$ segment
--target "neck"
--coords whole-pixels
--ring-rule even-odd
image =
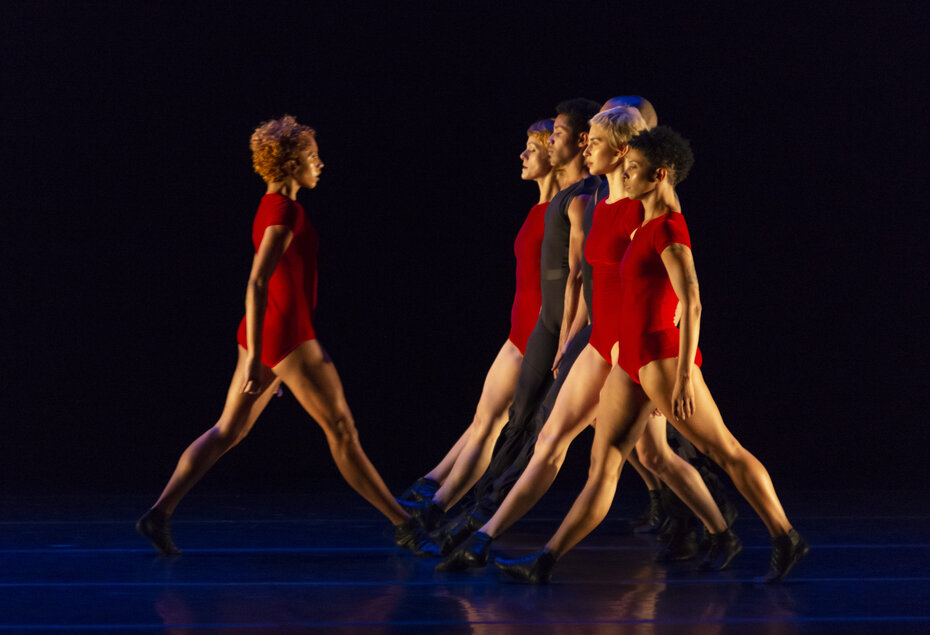
[[[645,197],[642,200],[644,208],[644,224],[649,221],[662,215],[671,212],[680,212],[680,206],[674,188],[665,179]]]
[[[584,164],[584,157],[580,151],[570,162],[561,167],[557,176],[560,190],[581,180],[589,176],[588,171]]]
[[[301,186],[292,178],[289,178],[283,181],[273,182],[268,183],[266,191],[266,194],[279,194],[287,197],[293,200],[296,200],[296,196]]]
[[[613,203],[629,196],[623,184],[622,172],[623,174],[622,163],[616,169],[604,175],[608,183],[609,189],[609,194],[606,202]]]
[[[536,179],[540,191],[540,195],[538,203],[542,203],[549,202],[559,190],[559,184],[557,180],[557,174],[555,169],[551,169],[546,175],[540,178]]]

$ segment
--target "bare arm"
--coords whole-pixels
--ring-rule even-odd
[[[572,330],[576,323],[576,315],[579,310],[579,299],[581,295],[582,281],[582,265],[584,246],[584,233],[582,222],[584,212],[589,196],[583,195],[574,197],[568,208],[568,215],[570,223],[569,256],[569,273],[566,285],[562,320],[560,332],[559,349],[552,368],[556,370],[571,336],[578,332]]]
[[[694,414],[694,396],[691,382],[693,363],[698,345],[700,325],[701,306],[698,282],[691,251],[687,246],[677,243],[673,243],[664,249],[661,256],[670,280],[681,306],[680,338],[677,377],[672,396],[673,415],[680,420],[686,419]]]
[[[263,323],[267,299],[267,285],[282,255],[289,245],[294,233],[285,225],[274,225],[266,228],[262,240],[254,258],[246,291],[246,317],[248,356],[248,373],[241,392],[253,394],[260,392],[262,372],[261,355]]]

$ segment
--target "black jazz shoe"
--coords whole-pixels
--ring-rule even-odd
[[[441,555],[445,556],[449,554],[489,520],[487,517],[477,515],[473,513],[465,513],[432,534],[433,540],[440,545]]]
[[[656,533],[661,527],[665,520],[661,504],[661,495],[659,490],[649,490],[650,503],[642,515],[633,521],[633,532],[638,534],[641,533]]]
[[[445,514],[444,510],[430,499],[425,499],[415,502],[397,499],[401,505],[420,525],[427,532],[435,531],[440,525]]]
[[[795,565],[807,555],[810,549],[805,539],[792,528],[788,533],[772,538],[772,551],[769,571],[765,576],[759,579],[760,582],[767,583],[782,582]]]
[[[171,517],[153,507],[145,513],[136,523],[137,532],[152,543],[161,555],[168,556],[180,555],[181,551],[174,545],[171,534]]]
[[[729,529],[716,534],[709,534],[709,546],[698,568],[703,571],[721,571],[727,568],[735,557],[742,551],[743,545],[737,535]]]
[[[397,500],[412,501],[418,501],[431,499],[440,486],[440,483],[430,478],[422,477],[415,481],[412,485],[399,496]]]
[[[410,518],[402,524],[394,525],[394,537],[395,545],[402,548],[408,549],[419,557],[439,557],[439,546],[433,543],[414,518]]]
[[[698,546],[696,534],[694,530],[690,529],[686,529],[681,531],[677,531],[671,535],[669,541],[660,550],[655,559],[655,562],[662,563],[687,560],[692,558],[697,554]]]
[[[446,572],[464,571],[471,568],[481,568],[487,565],[492,538],[483,532],[477,531],[458,547],[444,560],[435,567],[435,571]]]
[[[494,563],[504,574],[513,580],[527,584],[542,585],[549,584],[556,559],[550,551],[542,551],[532,555],[514,559],[497,558]]]

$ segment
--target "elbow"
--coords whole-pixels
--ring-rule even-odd
[[[267,280],[260,277],[250,277],[247,287],[247,291],[251,294],[263,296],[267,293]]]
[[[688,308],[688,312],[691,317],[696,320],[700,319],[702,310],[701,304],[699,300],[691,302]]]

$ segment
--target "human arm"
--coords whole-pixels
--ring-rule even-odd
[[[242,388],[242,392],[252,394],[260,392],[263,386],[262,378],[263,370],[261,361],[262,329],[265,311],[267,305],[268,283],[280,260],[281,256],[288,247],[293,236],[291,229],[284,225],[273,225],[266,228],[261,242],[253,260],[246,293],[246,339],[248,348],[247,359],[247,372]]]
[[[569,205],[567,211],[570,223],[569,248],[569,272],[566,284],[558,351],[553,364],[553,370],[557,369],[564,351],[572,336],[583,327],[587,320],[579,326],[577,330],[573,330],[576,325],[576,315],[579,311],[582,285],[582,266],[584,246],[583,214],[590,195],[581,195],[575,197]]]
[[[691,250],[688,246],[678,243],[672,243],[663,249],[661,257],[681,306],[681,321],[679,327],[679,346],[678,367],[672,397],[673,415],[680,420],[689,418],[694,412],[694,394],[692,382],[693,363],[697,351],[700,326],[701,306],[699,288]]]

